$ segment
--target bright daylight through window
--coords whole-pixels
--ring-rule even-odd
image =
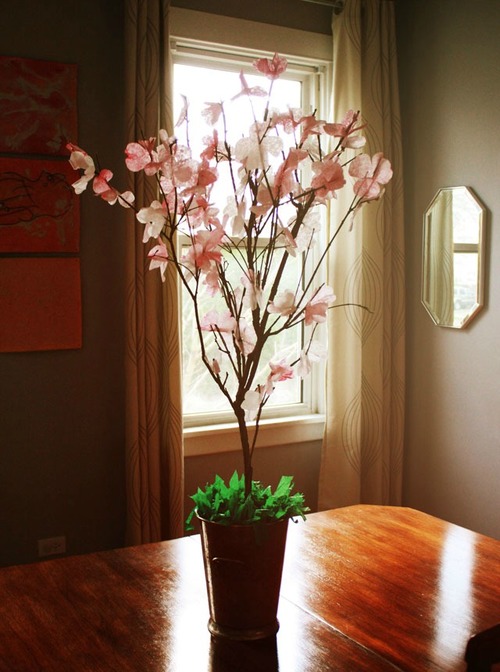
[[[231,134],[227,139],[233,145],[241,138],[248,135],[249,129],[255,118],[262,118],[267,98],[252,97],[253,112],[246,96],[237,97],[241,90],[240,71],[244,69],[246,81],[250,87],[259,86],[268,91],[270,81],[261,75],[256,75],[250,58],[244,67],[240,59],[231,60],[226,53],[222,60],[207,56],[181,56],[177,53],[174,63],[174,120],[178,119],[186,99],[189,105],[187,131],[193,156],[198,156],[204,150],[203,138],[212,135],[212,128],[204,123],[202,111],[207,103],[232,102],[224,107],[226,117],[225,123]],[[182,289],[183,391],[185,425],[207,425],[226,421],[232,417],[226,397],[216,392],[213,382],[197,352],[199,347],[194,313],[187,291]],[[289,108],[311,111],[316,103],[312,99],[317,68],[291,68],[291,74],[274,82],[270,106],[281,110]],[[310,376],[305,383],[297,376],[278,385],[265,408],[265,417],[283,417],[315,412],[312,390],[314,383]],[[282,336],[271,341],[262,359],[266,364],[276,358],[290,360],[301,350],[303,337],[302,324],[282,332]],[[224,162],[218,165],[219,177],[211,194],[210,203],[218,203],[218,218],[229,217],[233,191],[229,171],[224,175]],[[305,280],[300,264],[304,262],[299,254],[286,268],[286,287],[292,287]],[[206,292],[200,301],[201,314],[223,308],[223,297]],[[210,356],[217,359],[217,346],[212,340]],[[179,243],[187,250],[190,242],[187,238]],[[257,377],[265,378],[268,371],[261,371]],[[221,203],[228,203],[227,210],[222,212]],[[235,287],[241,278],[234,276]],[[188,139],[182,136],[178,139],[184,143]],[[280,260],[276,254],[276,264]]]

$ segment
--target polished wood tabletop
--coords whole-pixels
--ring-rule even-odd
[[[207,630],[208,610],[199,536],[171,541],[0,569],[0,672],[9,672],[305,672],[386,672],[465,671],[464,650],[470,635],[500,622],[500,542],[411,509],[395,507],[356,506],[308,515],[307,522],[290,523],[279,609],[280,629],[276,638],[256,643],[236,643],[212,640]]]

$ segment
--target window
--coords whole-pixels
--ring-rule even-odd
[[[269,81],[255,73],[251,65],[255,58],[271,55],[247,46],[228,46],[184,36],[173,38],[174,70],[174,120],[178,116],[184,95],[189,99],[189,125],[190,143],[195,153],[203,147],[193,145],[194,138],[209,134],[210,128],[200,129],[201,111],[205,102],[224,100],[240,92],[238,74],[243,70],[250,86],[258,85],[261,79],[265,89]],[[223,396],[215,388],[199,357],[190,355],[199,351],[189,296],[183,294],[183,379],[184,387],[185,427],[192,428],[187,434],[195,435],[200,433],[197,427],[217,424],[219,432],[223,423],[232,422],[234,418]],[[301,108],[305,112],[320,111],[324,104],[319,94],[325,94],[327,60],[293,56],[293,50],[280,47],[279,52],[287,57],[289,64],[286,74],[274,83],[272,104],[284,110],[288,106]],[[319,396],[312,378],[308,377],[304,382],[297,378],[278,385],[266,407],[264,418],[288,418],[299,415],[303,419],[301,436],[311,424],[312,414],[317,414],[320,408]],[[227,125],[238,137],[247,133],[252,119],[249,115],[248,99],[241,97],[241,107],[231,105],[233,116]],[[302,339],[301,327],[284,332],[286,341],[279,344],[280,353],[287,348],[296,351]],[[203,14],[210,21],[235,21],[243,27],[238,31],[230,30],[231,35],[245,35],[248,22]],[[294,268],[291,264],[288,272],[299,278],[299,257]],[[213,297],[207,296],[207,310],[216,308]],[[211,32],[203,19],[203,35]],[[302,32],[279,29],[278,33],[293,33]],[[193,21],[184,24],[193,32]],[[273,353],[262,359],[267,363]],[[219,193],[217,203],[225,197]],[[263,419],[262,426],[271,421]],[[253,99],[258,106],[260,99]],[[268,437],[264,444],[270,445]],[[220,34],[229,34],[221,29]]]

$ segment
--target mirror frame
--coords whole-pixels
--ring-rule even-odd
[[[472,321],[484,305],[484,269],[485,247],[485,233],[487,209],[470,187],[463,186],[440,188],[437,192],[424,213],[423,231],[422,278],[421,301],[436,326],[463,329]],[[476,287],[475,300],[466,314],[460,319],[455,316],[455,306],[453,310],[453,321],[447,319],[441,315],[437,314],[436,306],[431,305],[429,298],[431,291],[430,285],[431,279],[431,239],[430,230],[433,211],[443,194],[450,192],[461,192],[468,197],[470,201],[475,207],[477,211],[478,241],[477,245],[478,251]],[[452,249],[451,254],[456,250]]]

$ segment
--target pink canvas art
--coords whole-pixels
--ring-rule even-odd
[[[75,180],[75,173],[69,163],[56,160],[36,160],[20,158],[0,158],[0,253],[11,252],[36,252],[40,253],[65,252],[76,253],[79,249],[79,205],[70,184]]]
[[[0,56],[0,152],[20,154],[38,154],[61,155],[66,154],[65,146],[68,141],[77,139],[77,108],[76,104],[77,82],[77,65],[4,56]]]

